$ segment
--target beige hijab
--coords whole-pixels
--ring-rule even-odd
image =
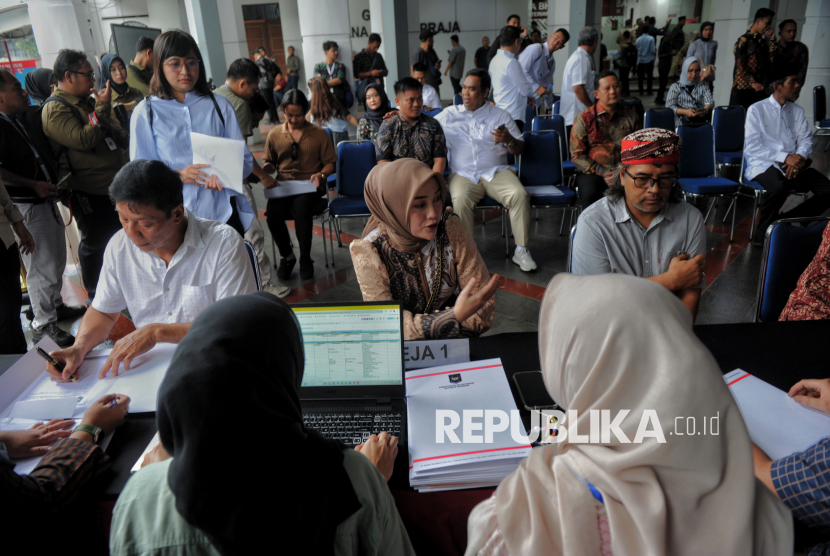
[[[654,437],[639,443],[620,443],[612,432],[610,443],[582,444],[563,443],[536,450],[497,488],[497,522],[511,555],[600,555],[596,504],[587,489],[572,473],[578,473],[602,493],[609,521],[613,555],[781,555],[793,552],[793,525],[790,511],[754,477],[750,442],[744,422],[713,357],[692,332],[690,312],[666,288],[639,278],[621,275],[576,276],[561,273],[550,282],[541,306],[539,332],[541,366],[548,391],[563,407],[580,412],[577,422],[580,435],[589,432],[590,409],[610,409],[612,420],[620,409],[631,409],[620,428],[633,442],[643,410],[655,409],[667,441],[660,445]],[[678,416],[678,431],[686,432],[685,417],[695,417],[697,430],[701,432],[703,419],[719,415],[719,435],[671,436]]]
[[[438,181],[442,198],[446,198],[446,183],[442,175],[434,171],[424,163],[414,159],[406,158],[377,165],[369,174],[365,183],[364,196],[369,209],[372,215],[363,232],[364,239],[375,228],[391,239],[397,249],[408,252],[418,252],[429,242],[410,234],[409,213],[416,196],[423,195],[432,196],[433,192],[428,190],[434,177]]]

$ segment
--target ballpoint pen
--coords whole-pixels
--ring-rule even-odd
[[[59,362],[48,354],[46,351],[39,347],[37,347],[36,350],[37,354],[39,355],[49,363],[55,367],[59,372],[63,372],[65,365]],[[77,381],[74,377],[70,377],[72,382],[77,383]]]

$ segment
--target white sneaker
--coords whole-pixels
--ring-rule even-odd
[[[279,298],[282,298],[288,295],[291,291],[290,287],[284,286],[276,286],[270,283],[263,287],[263,291],[267,292]]]
[[[528,250],[526,249],[514,254],[512,260],[515,264],[519,265],[522,271],[527,272],[531,271],[536,270],[537,266],[535,262],[532,258]]]

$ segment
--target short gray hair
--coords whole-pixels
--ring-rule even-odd
[[[578,46],[590,46],[594,44],[598,41],[599,35],[598,31],[593,27],[585,27],[579,32],[578,39]]]

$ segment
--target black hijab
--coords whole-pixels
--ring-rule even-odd
[[[304,352],[299,324],[287,304],[265,291],[221,300],[207,309],[197,318],[178,347],[158,394],[157,422],[163,447],[174,457],[168,473],[168,483],[175,496],[177,510],[190,523],[205,532],[224,555],[260,554],[263,546],[278,546],[283,538],[303,539],[308,554],[333,554],[336,527],[361,507],[343,464],[343,446],[303,427],[298,393],[304,369]]]
[[[367,86],[365,90],[366,94],[371,89],[375,89],[380,97],[381,101],[381,105],[378,110],[373,110],[368,107],[368,103],[364,100],[364,107],[366,111],[364,116],[376,132],[382,124],[384,115],[393,110],[395,110],[389,106],[388,98],[386,93],[380,84],[375,83]]]
[[[127,66],[119,56],[111,54],[107,54],[102,57],[101,66],[101,81],[102,87],[106,87],[106,82],[110,81],[110,87],[120,95],[126,94],[129,89],[129,86],[126,80],[121,84],[117,84],[112,78],[110,69],[112,64],[117,61],[120,61],[126,70]]]
[[[24,80],[26,89],[30,97],[34,100],[36,104],[40,104],[51,95],[51,82],[53,73],[53,69],[43,68],[38,68],[26,74]]]
[[[703,37],[703,33],[704,29],[708,26],[713,28],[711,29],[714,30],[714,24],[711,22],[706,21],[702,23],[699,29],[699,39],[703,41],[704,42],[708,42],[713,39],[707,39]]]

